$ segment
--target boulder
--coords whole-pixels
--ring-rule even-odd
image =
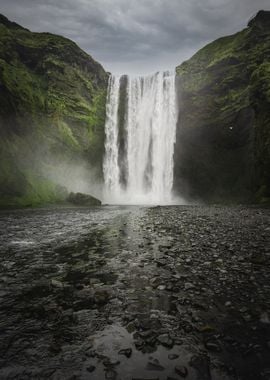
[[[68,195],[67,200],[67,201],[75,205],[80,206],[99,206],[101,205],[101,201],[98,199],[88,194],[80,193],[81,192],[75,193],[72,192]]]

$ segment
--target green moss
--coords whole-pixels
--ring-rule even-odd
[[[47,33],[33,33],[19,26],[0,16],[0,127],[2,153],[0,167],[0,184],[1,204],[11,204],[24,205],[50,201],[57,198],[54,189],[55,184],[47,182],[40,173],[46,171],[47,162],[62,161],[76,162],[83,160],[95,167],[102,177],[102,165],[104,134],[106,91],[108,75],[103,68],[73,42],[63,37]]]
[[[8,195],[1,196],[0,201],[0,208],[19,207],[34,207],[39,205],[60,202],[65,201],[66,193],[62,191],[61,187],[60,187],[44,178],[36,177],[28,174],[27,177],[28,184],[26,190],[22,196],[14,196]]]
[[[249,27],[234,35],[219,39],[209,44],[196,53],[193,57],[176,68],[181,97],[180,110],[180,128],[176,149],[175,177],[180,179],[178,187],[184,186],[188,189],[192,189],[191,194],[195,197],[201,197],[208,200],[211,198],[253,200],[257,201],[261,198],[268,198],[270,193],[270,49],[270,37],[269,22],[264,21],[269,19],[269,13],[263,12],[256,16],[255,20]],[[263,195],[255,195],[261,189],[266,189]],[[205,180],[211,178],[211,182]],[[263,21],[259,18],[264,17]]]
[[[61,121],[58,124],[59,129],[61,137],[66,144],[72,148],[78,149],[79,148],[79,144],[75,137],[74,137],[71,129],[65,122]]]

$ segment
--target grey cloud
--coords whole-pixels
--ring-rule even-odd
[[[245,26],[250,16],[260,9],[270,9],[269,0],[259,0],[255,2],[251,0],[111,0],[46,0],[1,0],[0,11],[11,19],[34,31],[47,31],[63,35],[73,40],[96,59],[101,62],[108,71],[120,73],[144,73],[174,67],[192,55],[196,50],[212,40],[227,34],[232,34],[241,29]]]

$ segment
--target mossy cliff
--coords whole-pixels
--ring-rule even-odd
[[[62,199],[64,195],[62,190],[57,183],[47,179],[46,172],[51,170],[54,164],[68,163],[72,165],[83,161],[96,169],[97,176],[102,177],[102,161],[104,142],[104,131],[106,92],[108,75],[103,68],[73,42],[65,38],[47,33],[33,33],[0,15],[0,202],[0,206],[20,206],[33,205]]]
[[[175,156],[175,189],[190,199],[202,199],[206,201],[244,201],[259,202],[270,201],[270,12],[260,11],[249,23],[247,28],[237,34],[219,39],[208,45],[199,51],[189,60],[177,67],[177,78],[179,93],[179,115]]]

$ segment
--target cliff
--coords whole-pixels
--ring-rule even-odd
[[[179,112],[175,158],[175,191],[180,192],[187,198],[215,202],[233,201],[264,202],[270,202],[270,12],[260,11],[249,23],[247,28],[234,35],[218,39],[200,50],[193,57],[176,68],[177,72]]]
[[[65,195],[63,190],[56,181],[49,179],[47,173],[51,173],[56,167],[61,168],[61,164],[71,168],[81,161],[95,171],[97,177],[102,178],[102,161],[104,142],[105,105],[108,75],[99,63],[95,62],[93,58],[84,52],[73,42],[65,38],[47,33],[33,33],[0,15],[0,157],[0,206],[23,206],[34,205],[61,200]]]
[[[0,15],[0,207],[32,206],[62,200],[66,195],[59,177],[72,182],[79,168],[85,167],[84,177],[92,178],[94,182],[102,181],[102,161],[104,150],[104,128],[108,75],[103,68],[73,42],[65,38],[47,33],[33,33]],[[174,161],[174,191],[188,199],[209,202],[270,202],[270,12],[260,11],[248,24],[247,28],[234,35],[218,39],[197,52],[193,57],[176,68],[177,78],[179,113]],[[120,129],[123,135],[124,121],[122,105],[119,110]],[[122,153],[125,148],[124,138],[119,139],[119,148]],[[120,97],[120,104],[124,105],[123,90]],[[124,77],[121,86],[126,83]]]

